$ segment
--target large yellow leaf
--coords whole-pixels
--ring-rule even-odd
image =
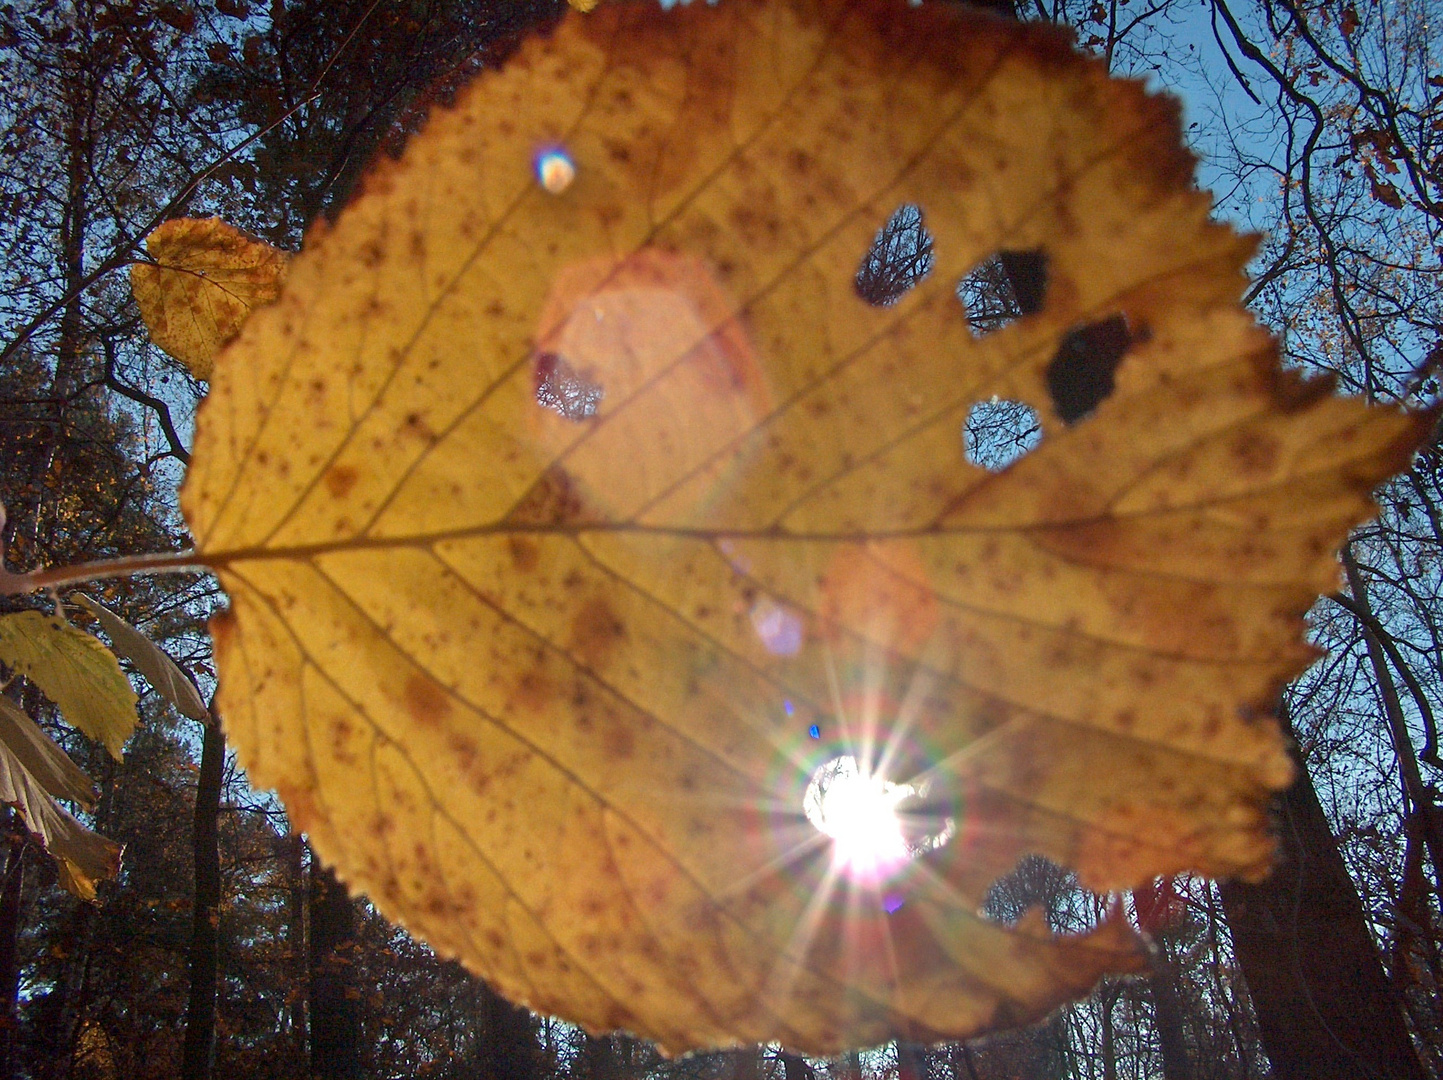
[[[651,3],[603,5],[479,80],[395,161],[382,161],[334,228],[314,230],[279,303],[254,317],[228,352],[203,412],[183,503],[204,559],[218,569],[233,609],[215,623],[223,717],[254,780],[276,786],[297,823],[353,888],[517,999],[597,1028],[625,1027],[678,1049],[768,1038],[817,1052],[889,1038],[956,1036],[1036,1016],[1140,956],[1116,919],[1086,937],[1053,937],[1033,918],[1010,930],[978,914],[989,885],[1030,851],[1052,856],[1101,891],[1184,870],[1260,877],[1271,858],[1265,805],[1291,774],[1269,706],[1280,683],[1307,663],[1300,613],[1336,579],[1335,544],[1370,509],[1369,486],[1405,462],[1426,421],[1365,407],[1276,371],[1274,347],[1237,303],[1252,242],[1210,222],[1170,104],[1074,55],[1058,33],[933,6],[825,0],[732,0],[660,14]],[[802,813],[813,769],[849,754],[874,774],[873,801],[905,799],[911,851],[864,880]],[[918,206],[935,241],[930,275],[891,305],[863,302],[857,270],[881,226],[902,203]],[[962,429],[974,403],[1027,401],[1041,413],[1041,447],[998,474],[968,462]],[[1015,288],[1024,319],[975,337],[954,287],[999,250],[1017,267],[1046,261],[1046,290]]]
[[[132,290],[153,342],[186,365],[197,379],[210,380],[216,354],[235,334],[255,307],[273,301],[278,293],[287,262],[286,253],[215,218],[170,220],[153,230],[145,241],[152,263],[134,263],[131,268]]]
[[[97,639],[60,619],[34,610],[0,616],[0,663],[27,677],[58,706],[65,721],[104,745],[117,761],[121,758],[123,745],[135,727],[137,696],[112,653]]]

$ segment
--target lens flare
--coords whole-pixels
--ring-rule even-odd
[[[892,783],[871,774],[860,766],[855,757],[848,755],[829,760],[815,771],[804,796],[803,811],[816,828],[833,840],[833,859],[837,867],[854,879],[874,881],[886,876],[909,861],[913,853],[904,833],[897,807],[900,802],[917,792],[909,785]]]
[[[535,167],[538,180],[545,190],[554,195],[559,195],[569,187],[576,177],[576,166],[564,150],[553,148],[539,155],[536,160]]]
[[[769,597],[762,596],[752,605],[750,616],[754,630],[770,653],[780,656],[793,656],[800,651],[804,642],[804,631],[801,619],[795,612],[777,603]]]
[[[856,757],[846,754],[830,759],[813,772],[803,798],[803,812],[814,827],[833,841],[833,868],[857,883],[874,885],[892,876],[920,855],[946,845],[956,835],[956,819],[950,816],[917,818],[902,811],[902,803],[926,798],[930,784],[892,783],[862,766]]]

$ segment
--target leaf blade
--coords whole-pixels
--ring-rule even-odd
[[[666,17],[606,5],[463,94],[297,262],[280,305],[251,322],[232,349],[245,378],[218,378],[183,495],[189,523],[234,603],[215,625],[223,707],[245,765],[279,792],[348,882],[515,997],[596,1028],[628,1027],[678,1049],[775,1038],[817,1052],[893,1037],[954,1037],[1035,1015],[1140,956],[1117,922],[1078,939],[1005,930],[976,916],[988,886],[1031,850],[1054,856],[1101,890],[1183,870],[1260,875],[1270,859],[1265,802],[1291,775],[1266,709],[1278,682],[1302,666],[1300,609],[1336,573],[1328,547],[1369,511],[1368,483],[1402,464],[1427,421],[1340,402],[1275,376],[1273,348],[1236,303],[1252,242],[1209,224],[1171,108],[1076,58],[1050,32],[931,10],[741,1]],[[822,744],[897,743],[890,767],[934,779],[965,810],[957,839],[919,860],[900,910],[851,910],[828,888],[826,845],[800,816],[818,727]],[[1044,250],[1050,278],[1040,311],[976,340],[951,285],[995,250]],[[884,310],[856,298],[855,270],[879,226],[902,200],[919,205],[935,238],[933,275]],[[1063,342],[1122,313],[1132,336],[1109,393],[1073,425],[1048,404],[1047,369]],[[1042,445],[1001,475],[967,466],[960,433],[969,406],[995,394],[1038,406]],[[532,177],[535,148],[565,141],[577,179],[554,195]],[[556,409],[541,393],[558,370],[588,389],[588,409]],[[1247,550],[1239,582],[1196,570]],[[1275,488],[1296,482],[1320,498],[1280,503]],[[760,629],[792,618],[785,650]]]
[[[165,651],[147,636],[98,602],[82,594],[76,594],[73,599],[95,616],[110,638],[116,652],[131,662],[162,697],[173,704],[182,715],[201,722],[208,722],[210,714],[194,682]]]
[[[137,696],[112,653],[97,639],[56,618],[33,610],[0,616],[0,661],[28,678],[59,707],[67,722],[104,745],[116,761],[121,759],[123,744],[135,728]]]
[[[122,851],[121,846],[82,824],[51,798],[37,778],[30,773],[7,739],[0,739],[0,801],[16,807],[42,846],[57,862],[63,887],[82,900],[93,902],[97,899],[97,883],[114,878],[119,870]]]
[[[88,809],[93,806],[95,795],[93,781],[26,713],[6,697],[0,697],[0,740],[43,791],[56,798],[70,799]]]
[[[208,381],[213,375],[215,357],[242,325],[254,307],[270,303],[278,293],[287,262],[286,253],[215,218],[201,219],[180,218],[161,223],[146,239],[147,251],[155,262],[131,264],[131,288],[153,342],[187,366],[195,378]]]

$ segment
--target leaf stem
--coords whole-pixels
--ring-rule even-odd
[[[210,567],[203,557],[192,549],[178,552],[143,554],[42,569],[23,574],[12,573],[0,566],[0,595],[20,595],[40,590],[116,577],[128,577],[139,573],[156,572],[176,573],[209,571]]]

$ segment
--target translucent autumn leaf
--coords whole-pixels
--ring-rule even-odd
[[[104,745],[114,759],[121,760],[123,745],[135,728],[137,696],[112,653],[96,638],[70,625],[61,618],[34,611],[0,615],[0,663],[34,683],[60,710],[64,720]]]
[[[153,342],[186,365],[197,379],[210,380],[216,354],[232,339],[254,307],[274,301],[285,273],[287,254],[215,218],[170,220],[157,227],[145,240],[152,263],[134,263],[131,268],[132,290]]]
[[[88,809],[92,807],[95,795],[93,782],[34,720],[7,697],[0,695],[0,742],[20,767],[27,771],[42,791],[51,796],[76,802]]]
[[[209,720],[209,712],[195,684],[171,657],[144,634],[98,602],[82,594],[76,594],[71,598],[96,618],[110,639],[117,654],[129,660],[163,698],[173,704],[182,715],[204,722]]]
[[[120,868],[121,846],[85,826],[55,801],[57,797],[71,800],[89,809],[95,800],[92,781],[27,714],[7,698],[0,695],[0,802],[15,807],[29,831],[55,860],[61,885],[82,900],[95,901],[98,881],[115,877]]]
[[[437,113],[399,161],[382,161],[335,227],[313,232],[278,304],[253,317],[229,352],[203,410],[184,503],[194,534],[233,602],[215,626],[222,715],[253,778],[275,787],[323,857],[386,912],[520,1001],[596,1028],[629,1028],[674,1050],[764,1039],[819,1053],[888,1039],[962,1036],[1035,1017],[1141,957],[1118,920],[1080,937],[1051,936],[1036,917],[1007,928],[979,915],[988,887],[1029,852],[1053,857],[1101,891],[1184,871],[1261,877],[1271,857],[1265,805],[1291,772],[1268,708],[1280,683],[1308,662],[1300,613],[1336,580],[1335,545],[1370,510],[1369,487],[1405,462],[1427,421],[1335,398],[1276,369],[1274,347],[1237,303],[1252,242],[1212,223],[1180,141],[1175,107],[1073,55],[1059,34],[931,5],[730,0],[669,12],[617,3],[569,20]],[[1023,402],[1041,425],[1040,446],[1000,472],[971,459],[963,429],[976,403]],[[957,291],[984,264],[1015,276],[998,317],[974,326]],[[909,290],[859,296],[878,234],[908,261]]]

